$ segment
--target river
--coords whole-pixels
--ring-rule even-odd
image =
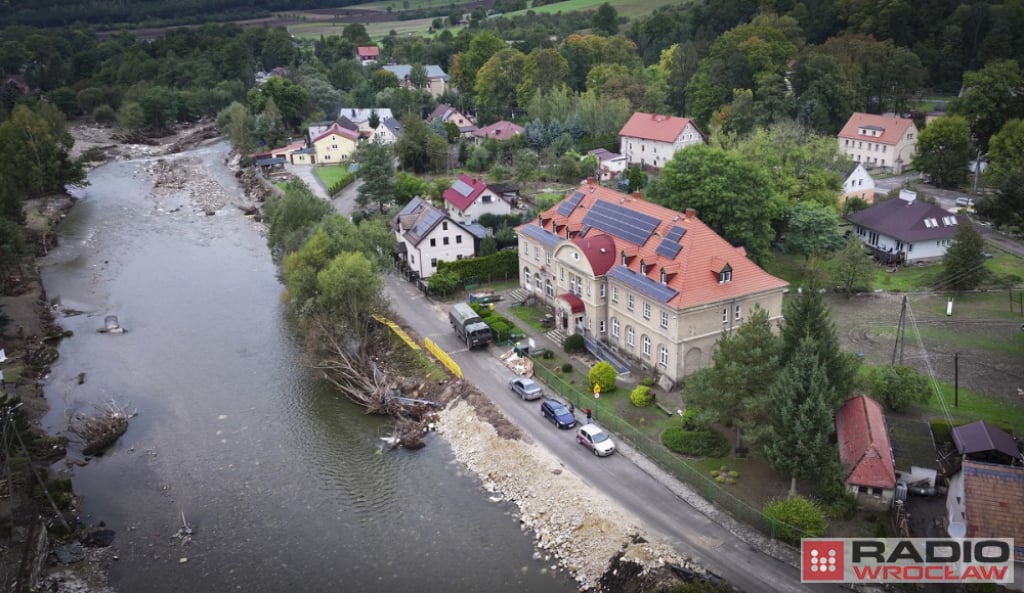
[[[73,191],[80,200],[59,228],[61,245],[40,263],[47,296],[76,313],[59,319],[75,335],[63,341],[44,390],[52,408],[44,423],[51,432],[65,432],[69,414],[90,412],[111,402],[138,412],[125,436],[107,453],[80,467],[59,465],[72,473],[85,524],[116,530],[109,576],[119,592],[331,591],[388,592],[461,591],[566,593],[577,589],[567,574],[549,569],[555,559],[536,558],[531,536],[522,532],[511,506],[489,503],[476,477],[467,474],[443,440],[435,436],[419,452],[380,450],[387,422],[367,415],[325,386],[300,364],[301,345],[280,304],[281,288],[263,236],[231,201],[210,217],[194,211],[185,194],[154,197],[146,160],[112,162],[90,172],[90,186]],[[198,157],[236,203],[242,193],[222,161],[228,146],[221,141],[186,153]],[[118,335],[97,333],[106,315],[116,315],[128,332]],[[194,532],[190,543],[175,538],[183,513]]]

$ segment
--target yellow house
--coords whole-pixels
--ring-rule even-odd
[[[328,129],[312,140],[312,145],[315,150],[315,159],[317,164],[335,164],[347,161],[355,151],[359,136],[357,132],[345,128],[334,122]]]

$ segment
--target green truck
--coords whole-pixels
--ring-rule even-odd
[[[466,303],[458,303],[450,309],[449,318],[455,333],[466,343],[467,347],[471,349],[477,346],[486,346],[493,340],[493,333],[491,329],[473,309]]]

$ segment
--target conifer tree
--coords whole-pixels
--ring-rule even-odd
[[[953,244],[948,248],[943,260],[944,269],[941,281],[941,287],[958,291],[972,290],[978,287],[987,277],[988,271],[985,265],[984,240],[971,224],[960,224],[955,232]]]
[[[826,378],[834,391],[833,410],[846,398],[852,390],[859,361],[852,355],[841,351],[830,314],[819,292],[813,288],[790,298],[784,303],[783,314],[785,319],[781,333],[782,344],[781,357],[782,364],[787,364],[793,360],[802,342],[808,339],[813,342],[817,356],[825,370]]]

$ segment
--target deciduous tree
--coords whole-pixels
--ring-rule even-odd
[[[866,252],[863,242],[854,235],[846,239],[844,248],[834,253],[828,261],[827,266],[832,285],[849,294],[857,290],[871,291],[874,272],[877,266]]]
[[[802,255],[807,260],[813,255],[827,255],[843,246],[845,240],[839,230],[839,216],[834,208],[823,206],[813,202],[800,202],[790,207],[786,223],[783,249],[787,254]]]
[[[904,412],[911,403],[926,403],[932,394],[929,378],[912,367],[901,365],[873,367],[868,372],[868,389],[874,398],[882,400],[889,409],[899,412]]]
[[[913,160],[913,167],[927,175],[932,184],[942,187],[960,187],[966,182],[968,173],[968,162],[971,157],[971,146],[970,129],[967,121],[963,116],[949,115],[937,119],[920,132]]]
[[[395,184],[394,157],[389,146],[381,143],[373,142],[361,145],[354,159],[359,163],[358,176],[363,180],[357,191],[356,203],[363,208],[372,203],[377,204],[380,212],[384,213],[386,205],[394,200],[396,191]]]
[[[981,285],[989,277],[989,272],[985,265],[985,259],[984,251],[985,241],[972,224],[964,220],[964,224],[959,224],[953,238],[953,244],[949,246],[943,259],[943,272],[939,282],[941,288],[959,291],[972,290]]]
[[[403,168],[418,173],[443,170],[447,164],[448,156],[448,146],[446,140],[434,133],[424,121],[417,117],[405,117],[400,119],[403,132],[402,137],[395,143],[395,153],[399,159]]]

